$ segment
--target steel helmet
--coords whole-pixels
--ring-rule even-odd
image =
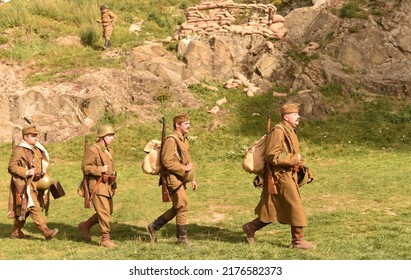
[[[98,128],[97,133],[97,137],[103,137],[109,134],[115,134],[113,127],[110,125],[102,125]]]
[[[37,190],[41,190],[43,191],[49,189],[50,187],[54,182],[54,180],[47,174],[45,174],[37,183]]]

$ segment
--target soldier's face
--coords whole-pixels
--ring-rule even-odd
[[[301,118],[300,119],[299,113],[292,113],[290,114],[286,114],[284,115],[284,119],[294,128],[298,125]]]
[[[24,140],[30,145],[35,145],[37,142],[38,141],[37,134],[27,134],[24,136]]]
[[[104,140],[107,145],[110,145],[114,138],[114,134],[109,134],[105,136],[104,135]]]
[[[184,135],[189,132],[190,126],[190,121],[186,121],[188,122],[178,123],[176,126],[178,131],[183,135]]]

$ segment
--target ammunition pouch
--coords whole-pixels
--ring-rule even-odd
[[[102,175],[102,181],[103,183],[107,183],[111,185],[116,181],[116,176],[114,175]]]

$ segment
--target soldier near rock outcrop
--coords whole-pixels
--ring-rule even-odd
[[[98,140],[86,150],[83,158],[81,167],[83,172],[87,178],[89,196],[94,208],[95,212],[88,220],[81,222],[78,226],[83,235],[83,237],[87,242],[91,241],[90,230],[93,225],[99,224],[102,246],[111,248],[118,246],[110,238],[110,219],[113,212],[113,198],[116,192],[117,186],[116,180],[115,155],[113,150],[110,146],[114,138],[115,132],[112,126],[108,125],[103,125],[98,128],[97,133]]]
[[[13,150],[8,167],[8,171],[11,175],[11,185],[10,183],[11,197],[9,203],[8,218],[14,218],[13,229],[10,237],[14,239],[19,239],[28,238],[29,236],[23,233],[21,230],[25,224],[27,216],[31,216],[37,228],[39,228],[47,240],[51,239],[58,233],[58,229],[49,229],[46,222],[41,213],[44,206],[44,192],[40,191],[42,180],[47,172],[49,157],[47,150],[38,142],[37,135],[39,134],[35,126],[30,126],[23,128],[22,133],[23,139]]]
[[[299,190],[297,169],[304,164],[304,160],[300,153],[298,138],[294,130],[299,123],[300,119],[299,112],[299,105],[294,103],[284,105],[281,109],[281,122],[272,128],[266,139],[265,160],[270,164],[270,168],[275,180],[276,190],[272,193],[269,192],[267,183],[265,180],[259,204],[254,210],[258,217],[242,226],[243,230],[247,235],[247,239],[248,243],[253,243],[255,232],[273,222],[278,222],[282,224],[289,224],[291,227],[291,248],[310,249],[314,247],[312,244],[304,240],[303,227],[307,226],[307,221],[302,201]]]
[[[171,207],[161,215],[153,222],[148,224],[146,228],[150,235],[151,242],[157,242],[156,232],[167,223],[176,216],[177,242],[183,245],[190,245],[187,235],[187,231],[186,227],[188,223],[188,197],[186,184],[190,182],[194,191],[196,191],[198,187],[194,172],[193,165],[190,154],[188,141],[186,136],[190,128],[189,116],[185,113],[181,113],[174,116],[173,121],[174,130],[172,134],[166,138],[161,149],[161,163],[165,170],[165,178],[172,203]]]
[[[110,48],[111,46],[110,40],[115,22],[116,18],[116,15],[111,11],[110,11],[106,5],[101,5],[100,8],[101,15],[101,19],[96,22],[103,24],[102,25],[103,29],[103,37],[105,41],[104,48]]]

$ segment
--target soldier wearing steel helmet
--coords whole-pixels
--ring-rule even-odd
[[[40,143],[37,138],[38,132],[35,125],[23,128],[22,133],[23,138],[19,145],[14,148],[8,166],[8,171],[12,177],[10,186],[12,195],[9,204],[8,217],[14,219],[13,229],[10,238],[17,239],[28,238],[29,236],[23,233],[21,230],[25,224],[27,216],[31,216],[35,224],[45,236],[46,240],[50,240],[58,233],[58,229],[49,229],[46,222],[41,213],[44,206],[44,191],[43,187],[45,187],[43,178],[47,171],[49,159],[49,155],[46,149]]]
[[[101,125],[97,131],[97,142],[90,146],[85,153],[82,162],[81,168],[87,179],[90,196],[95,212],[88,220],[81,222],[78,226],[86,242],[91,242],[90,229],[94,224],[99,224],[102,246],[111,248],[118,246],[111,240],[110,233],[110,219],[113,212],[113,198],[115,194],[117,186],[116,181],[115,156],[113,150],[110,146],[114,138],[115,132],[112,126],[108,125]]]

